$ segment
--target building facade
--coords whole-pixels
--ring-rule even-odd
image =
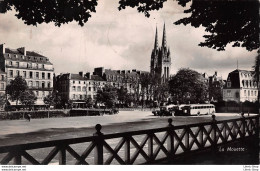
[[[97,90],[103,87],[106,83],[102,78],[96,75],[90,75],[90,73],[88,73],[84,74],[83,72],[79,72],[79,74],[75,74],[71,73],[61,74],[56,77],[57,85],[57,89],[61,96],[62,101],[68,102],[70,100],[74,102],[78,102],[87,100],[88,98],[95,99],[96,97]]]
[[[11,80],[14,80],[16,76],[20,76],[25,79],[30,90],[34,92],[37,97],[36,105],[44,105],[43,99],[53,90],[53,81],[54,71],[53,64],[49,60],[49,58],[32,51],[26,51],[25,47],[14,49],[6,48],[4,43],[0,47],[0,69],[6,73],[6,83],[9,84]]]
[[[167,47],[166,32],[165,25],[164,23],[163,32],[162,45],[160,48],[158,43],[158,39],[157,26],[156,29],[155,38],[154,49],[152,50],[151,59],[150,73],[160,75],[162,79],[162,82],[166,82],[170,78],[171,60],[171,56],[169,47]]]
[[[237,69],[229,73],[226,84],[225,85],[223,89],[223,100],[226,101],[230,101],[243,102],[248,101],[253,102],[257,101],[258,93],[257,82],[253,80],[252,71],[241,70]]]

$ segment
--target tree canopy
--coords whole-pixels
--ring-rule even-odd
[[[34,102],[38,99],[37,98],[33,92],[32,90],[27,90],[23,92],[22,92],[19,98],[19,99],[23,105],[30,107],[36,103]]]
[[[169,82],[169,90],[173,98],[173,101],[176,102],[178,101],[180,104],[183,103],[198,103],[207,101],[207,93],[208,87],[203,78],[201,74],[200,74],[196,71],[189,69],[180,69],[175,76],[173,76],[171,80]]]
[[[8,98],[13,101],[16,101],[16,104],[18,104],[18,100],[20,100],[20,98],[23,92],[24,92],[29,89],[28,88],[26,81],[21,76],[17,76],[16,78],[15,76],[15,79],[10,81],[10,85],[9,83],[6,87],[6,93],[9,95]]]
[[[96,102],[97,101],[99,103],[104,103],[106,107],[110,108],[114,107],[117,101],[117,92],[116,88],[112,87],[114,86],[109,85],[105,85],[102,89],[103,90],[99,89],[97,92]]]
[[[257,0],[246,1],[242,0],[225,1],[215,0],[211,1],[191,0],[175,0],[182,6],[190,5],[189,9],[183,11],[186,13],[191,13],[190,17],[183,18],[175,22],[174,24],[178,25],[182,24],[187,25],[189,24],[196,28],[201,26],[205,27],[205,31],[209,33],[209,34],[203,36],[206,41],[199,43],[199,46],[212,48],[219,50],[225,50],[225,47],[232,42],[232,46],[243,47],[250,51],[259,48],[259,1]],[[51,0],[53,1],[45,0],[28,0],[24,1],[12,0],[0,1],[0,12],[5,12],[13,8],[17,11],[16,15],[18,19],[22,19],[25,23],[25,24],[38,26],[36,24],[54,22],[56,26],[74,21],[78,22],[79,26],[83,26],[91,16],[91,13],[96,12],[97,0]],[[162,9],[164,4],[168,0],[119,0],[119,10],[123,10],[127,7],[136,8],[138,12],[144,13],[146,17],[150,16],[149,11],[158,10]]]

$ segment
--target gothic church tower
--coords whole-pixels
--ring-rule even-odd
[[[157,26],[156,28],[155,41],[154,45],[154,49],[152,50],[151,59],[150,73],[155,74],[157,74],[161,76],[162,80],[163,83],[169,80],[171,63],[170,49],[167,46],[166,33],[165,24],[164,22],[163,32],[162,45],[160,48],[158,44],[158,39]]]

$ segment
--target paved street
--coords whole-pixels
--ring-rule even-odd
[[[107,134],[111,133],[129,131],[145,129],[157,128],[167,126],[168,123],[167,120],[170,117],[159,117],[155,116],[149,111],[121,111],[119,114],[115,115],[93,116],[81,117],[56,118],[38,119],[33,119],[29,122],[25,120],[12,120],[0,121],[0,146],[21,143],[37,142],[42,141],[62,139],[69,138],[81,137],[86,136],[91,136],[95,131],[94,126],[98,123],[103,125],[102,132]],[[182,116],[174,117],[173,120],[173,125],[180,125],[192,123],[201,122],[211,121],[211,115],[206,115],[204,116],[186,117]],[[241,117],[237,114],[216,114],[218,120],[230,118]]]

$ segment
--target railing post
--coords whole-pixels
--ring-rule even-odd
[[[185,133],[184,137],[185,139],[184,138],[185,142],[185,147],[186,149],[185,150],[186,152],[189,151],[189,127],[188,126],[184,126],[186,127],[184,128],[186,132]]]
[[[200,130],[199,131],[198,140],[200,144],[200,147],[198,148],[203,148],[204,147],[203,138],[203,126],[200,126],[199,128]]]
[[[212,116],[212,125],[211,138],[213,142],[213,149],[216,150],[217,148],[217,142],[216,131],[217,127],[216,129],[217,126],[215,117],[217,116],[213,115]]]
[[[241,130],[242,134],[242,138],[245,138],[246,132],[245,130],[246,124],[244,113],[243,112],[241,113],[242,119],[242,126],[241,124],[242,128],[242,132]]]
[[[125,137],[126,142],[125,143],[125,162],[126,164],[130,164],[130,138],[129,137]]]
[[[102,126],[99,124],[98,123],[95,127],[95,128],[97,132],[92,135],[95,137],[95,143],[94,158],[94,164],[99,165],[103,165],[103,148],[104,140],[103,133],[101,133]]]
[[[148,155],[151,161],[155,160],[154,159],[153,154],[153,134],[148,134],[149,138],[148,141]]]
[[[175,155],[173,154],[174,150],[174,135],[173,137],[174,126],[172,124],[172,119],[170,119],[172,118],[168,119],[168,129],[169,127],[168,131],[167,146],[167,150],[170,155],[171,156]]]
[[[16,152],[14,159],[14,165],[21,165],[22,161],[20,152]]]
[[[59,152],[59,165],[66,165],[66,150],[64,146],[62,146]]]

